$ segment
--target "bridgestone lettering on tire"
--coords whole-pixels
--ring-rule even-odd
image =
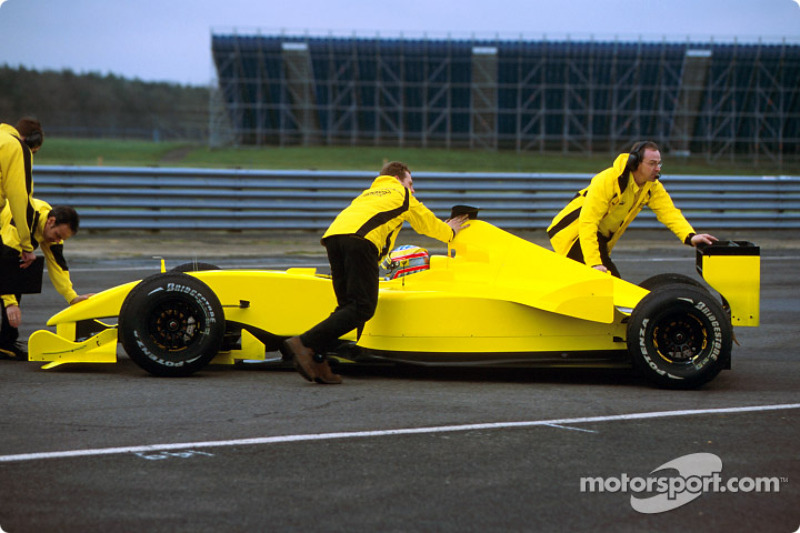
[[[729,318],[718,301],[709,292],[681,284],[661,287],[643,298],[634,310],[628,325],[628,350],[635,368],[644,376],[658,385],[667,388],[695,388],[711,380],[729,363],[732,343],[732,327]]]
[[[129,293],[122,305],[119,317],[119,338],[126,352],[137,365],[154,375],[173,377],[189,375],[204,367],[219,352],[225,329],[225,322],[222,307],[214,292],[202,281],[186,274],[170,272],[152,276],[143,280]]]

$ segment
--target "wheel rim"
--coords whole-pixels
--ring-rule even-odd
[[[659,356],[668,363],[682,365],[690,365],[701,357],[709,343],[709,332],[704,322],[692,314],[683,313],[666,316],[655,325],[652,335],[653,344]]]
[[[198,340],[205,324],[202,310],[186,302],[178,300],[171,300],[162,302],[154,308],[151,314],[148,326],[148,332],[153,342],[157,344],[160,349],[172,352],[179,352],[185,350]]]

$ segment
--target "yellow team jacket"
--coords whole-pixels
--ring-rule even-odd
[[[381,175],[374,180],[369,189],[365,190],[357,197],[336,217],[321,239],[336,235],[357,235],[373,243],[378,251],[380,259],[393,249],[395,241],[404,221],[408,221],[415,231],[444,242],[449,242],[454,236],[454,232],[450,226],[441,220],[418,200],[393,176]]]
[[[77,295],[70,278],[67,264],[63,256],[63,241],[53,244],[43,241],[43,232],[51,207],[48,203],[34,198],[32,202],[34,209],[34,222],[33,241],[34,247],[40,246],[45,258],[50,279],[55,289],[66,299],[67,303],[71,302]],[[8,204],[0,213],[0,233],[4,245],[20,251],[19,235],[16,227],[11,224],[11,214]],[[15,295],[2,295],[2,299],[5,305],[18,305]]]
[[[607,238],[609,252],[630,224],[646,205],[654,211],[659,221],[669,228],[682,242],[687,242],[696,232],[674,204],[660,181],[646,183],[640,187],[636,185],[631,172],[626,169],[628,154],[620,154],[611,167],[594,176],[588,187],[580,191],[553,220],[547,230],[554,251],[565,256],[579,238],[586,265],[593,266],[602,264],[599,250],[598,233]]]
[[[19,249],[32,252],[34,248],[31,241],[31,234],[33,227],[33,209],[30,201],[33,189],[32,172],[33,156],[29,148],[25,145],[16,129],[8,124],[0,124],[0,210],[6,205],[6,199],[11,208],[10,212],[17,226],[19,236],[17,240],[20,244]]]

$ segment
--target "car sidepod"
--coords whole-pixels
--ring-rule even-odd
[[[458,234],[446,256],[431,256],[429,269],[400,279],[382,282],[376,314],[366,325],[358,345],[369,353],[385,359],[431,365],[466,364],[545,366],[630,366],[625,341],[627,312],[619,309],[632,308],[646,294],[646,290],[592,269],[497,228],[483,221],[470,221],[470,226]]]

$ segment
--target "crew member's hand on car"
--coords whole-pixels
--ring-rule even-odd
[[[595,265],[591,268],[593,268],[601,272],[608,273],[609,271],[607,267],[601,264],[597,264],[599,265]]]
[[[697,234],[692,237],[690,241],[692,246],[696,247],[699,244],[703,244],[710,245],[714,242],[718,240],[717,238],[709,234]]]
[[[469,218],[470,217],[466,214],[445,220],[445,221],[453,230],[454,236],[462,229],[469,227],[469,223],[465,225]]]
[[[82,301],[86,300],[91,297],[95,295],[95,293],[88,293],[90,294],[81,295],[77,296],[72,300],[68,304],[73,305]]]

